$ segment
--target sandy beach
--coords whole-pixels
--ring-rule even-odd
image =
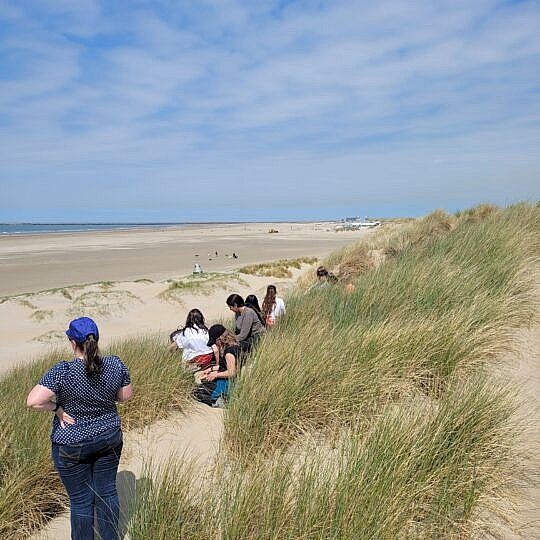
[[[232,292],[262,294],[269,283],[275,283],[283,294],[301,272],[295,269],[291,278],[279,279],[240,274],[235,270],[247,264],[305,256],[320,258],[364,235],[365,231],[335,233],[333,223],[258,223],[248,224],[188,226],[180,228],[7,236],[0,238],[0,295],[3,301],[0,305],[0,374],[18,363],[27,361],[50,348],[65,343],[64,331],[68,321],[76,316],[89,315],[98,320],[102,329],[102,343],[104,347],[112,340],[145,332],[169,332],[184,321],[187,311],[198,306],[210,320],[229,315],[223,299]],[[189,275],[197,261],[210,278],[198,287],[186,287],[180,292],[168,293],[169,280]],[[279,230],[274,234],[268,234],[270,229]]]
[[[191,273],[195,262],[199,262],[206,272],[229,271],[242,265],[284,258],[307,256],[321,257],[361,236],[364,231],[336,233],[332,222],[314,223],[268,223],[217,225],[194,225],[176,228],[29,235],[0,236],[0,297],[70,285],[100,281],[131,281],[143,278],[158,280]],[[268,234],[269,229],[278,230],[278,234]],[[238,259],[232,257],[234,252]]]

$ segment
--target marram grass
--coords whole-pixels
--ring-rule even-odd
[[[189,539],[460,538],[489,535],[491,523],[478,518],[480,509],[487,506],[501,514],[498,504],[519,481],[520,463],[515,443],[519,436],[512,393],[489,375],[500,353],[512,349],[514,329],[532,323],[539,310],[532,290],[537,280],[540,233],[540,208],[520,204],[505,210],[483,206],[453,216],[438,212],[400,227],[391,225],[347,249],[335,253],[322,263],[352,287],[334,286],[306,293],[311,276],[303,279],[288,303],[288,314],[261,342],[235,387],[226,416],[224,447],[230,455],[204,480],[179,459],[164,470],[148,472],[148,481],[141,479],[129,529],[130,538],[184,538]],[[25,409],[26,393],[53,362],[69,356],[67,349],[13,371],[0,382],[2,396],[0,430],[0,538],[24,538],[65,506],[66,497],[50,462],[50,416]],[[125,340],[109,348],[129,365],[136,390],[134,400],[119,406],[125,430],[146,425],[173,406],[183,408],[188,402],[192,385],[158,337]]]
[[[516,415],[518,390],[491,375],[500,354],[512,348],[514,329],[533,323],[539,311],[533,291],[537,281],[540,223],[539,209],[522,205],[505,210],[481,207],[450,217],[437,213],[407,228],[380,239],[376,249],[385,251],[385,241],[391,248],[380,265],[355,264],[359,270],[353,291],[334,286],[289,298],[287,317],[264,338],[236,386],[226,416],[225,442],[231,456],[203,481],[177,462],[174,473],[157,478],[145,494],[131,523],[133,533],[146,527],[151,537],[243,539],[380,539],[495,538],[497,525],[482,512],[486,508],[503,520],[508,498],[524,481],[519,443],[522,428]],[[360,244],[358,256],[351,247],[325,263],[338,269],[344,259],[360,261],[372,249]],[[146,519],[157,506],[162,519]],[[187,498],[186,483],[193,489]]]
[[[292,273],[291,268],[300,269],[304,265],[311,265],[318,261],[316,257],[301,257],[294,259],[281,259],[276,261],[245,266],[239,269],[239,273],[250,274],[265,277],[288,278],[292,277]]]
[[[492,213],[482,220],[452,218],[452,227],[434,227],[434,236],[414,234],[414,224],[406,227],[404,234],[414,241],[375,268],[360,275],[355,282],[353,292],[336,285],[297,295],[289,299],[287,316],[261,343],[253,359],[253,368],[237,385],[225,422],[225,442],[235,456],[248,459],[256,452],[268,453],[277,447],[290,444],[298,434],[331,424],[346,424],[359,415],[367,418],[386,403],[423,394],[435,399],[444,394],[449,378],[456,373],[473,373],[488,367],[501,353],[511,349],[514,328],[531,324],[538,310],[534,289],[537,277],[540,236],[540,209],[525,204]],[[421,232],[426,228],[425,221],[415,224]],[[339,260],[331,257],[332,264],[339,266]]]
[[[172,462],[162,476],[152,475],[138,501],[129,531],[132,538],[221,538],[230,540],[325,539],[340,540],[409,538],[414,539],[463,538],[474,532],[487,533],[483,525],[470,525],[479,501],[499,498],[509,484],[509,478],[502,471],[515,471],[515,457],[510,443],[517,432],[512,418],[513,406],[508,389],[501,389],[484,380],[456,383],[440,402],[421,400],[408,407],[389,405],[383,408],[367,429],[354,425],[342,430],[333,444],[312,441],[294,452],[278,453],[267,459],[254,456],[245,466],[233,462],[217,468],[202,480],[189,463],[184,467],[180,461]]]

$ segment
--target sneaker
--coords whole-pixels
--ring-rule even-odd
[[[213,408],[225,408],[225,401],[221,396],[217,398],[217,399],[212,405]]]

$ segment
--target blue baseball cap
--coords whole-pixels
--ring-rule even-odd
[[[68,330],[67,329],[66,334],[70,339],[74,340],[78,343],[82,343],[86,340],[89,335],[93,334],[96,341],[100,340],[99,339],[99,333],[98,328],[96,324],[91,318],[86,317],[82,317],[71,321]]]

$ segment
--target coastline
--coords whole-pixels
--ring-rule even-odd
[[[303,220],[297,221],[285,220],[283,221],[257,221],[217,222],[155,223],[109,223],[105,222],[101,223],[28,223],[24,222],[16,223],[0,223],[0,234],[0,238],[9,237],[20,237],[65,234],[98,233],[112,233],[126,231],[143,231],[178,230],[188,228],[200,228],[202,229],[214,226],[254,225],[267,224],[305,224],[326,223],[335,224],[339,223],[338,221],[320,220]],[[87,227],[78,229],[35,230],[23,231],[25,230],[13,231],[5,231],[1,229],[7,226],[46,226],[55,227],[62,226]]]

